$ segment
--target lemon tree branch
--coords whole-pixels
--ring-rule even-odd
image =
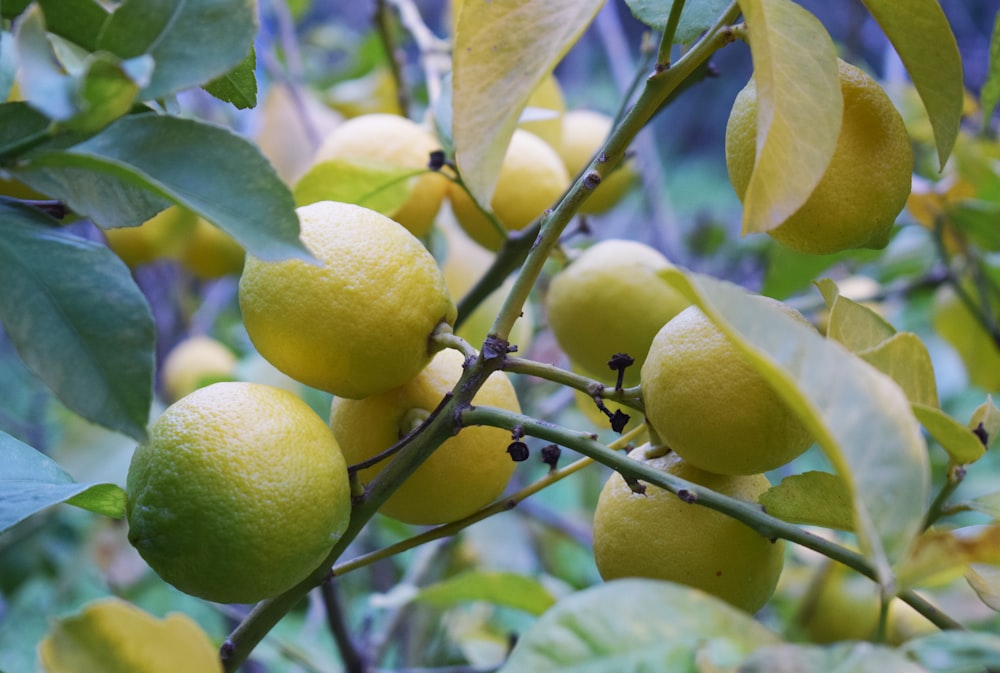
[[[641,412],[644,408],[639,386],[620,389],[613,386],[607,386],[599,381],[564,369],[556,366],[520,357],[507,357],[504,362],[503,371],[537,377],[573,388],[594,397],[598,397],[620,403]]]

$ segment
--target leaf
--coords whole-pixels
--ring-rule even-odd
[[[995,519],[1000,519],[1000,492],[996,492],[985,496],[981,496],[965,503],[964,504],[974,511],[978,511],[987,514]]]
[[[780,484],[771,488],[760,496],[759,501],[771,515],[791,523],[820,526],[840,530],[853,531],[855,518],[849,490],[843,479],[837,475],[819,471],[811,471],[783,478]]]
[[[682,10],[680,19],[674,39],[674,43],[686,44],[692,42],[700,34],[712,26],[729,4],[729,0],[702,0],[697,2],[688,0]],[[661,31],[665,29],[674,3],[673,0],[625,0],[634,16],[643,23]]]
[[[972,564],[965,573],[965,578],[969,585],[984,604],[994,611],[1000,612],[1000,568],[983,564]]]
[[[57,620],[39,646],[40,661],[48,673],[214,673],[221,673],[223,669],[217,652],[208,636],[192,619],[178,612],[159,619],[116,597],[90,602],[79,614]]]
[[[5,433],[0,432],[0,460],[4,467],[0,485],[3,495],[0,499],[0,533],[38,512],[60,503],[74,500],[70,504],[113,518],[123,519],[125,511],[125,493],[121,488],[113,484],[77,483],[53,461],[43,454]]]
[[[244,60],[228,73],[206,84],[204,89],[213,96],[225,102],[230,103],[238,109],[254,108],[257,103],[257,82],[255,74],[256,62],[255,48],[251,48],[250,52]]]
[[[927,431],[942,447],[957,464],[970,464],[976,462],[985,454],[986,448],[978,437],[966,426],[960,423],[936,407],[914,403],[913,408],[914,414]]]
[[[147,54],[157,63],[152,79],[139,95],[142,100],[160,99],[183,90],[202,85],[229,72],[247,57],[257,31],[256,3],[249,0],[188,0],[184,2],[173,0],[126,0],[118,6],[105,23],[98,38],[97,48],[127,59]]]
[[[5,233],[0,241],[0,320],[25,364],[72,410],[94,422],[140,440],[144,438],[152,396],[155,329],[149,307],[124,263],[103,244],[82,239],[57,227],[58,223],[32,208],[0,200],[0,225]]]
[[[533,615],[541,615],[555,603],[555,599],[549,591],[535,579],[517,573],[484,570],[480,571],[470,571],[425,587],[415,596],[415,600],[440,607],[448,607],[464,601],[485,601],[493,604],[522,610]]]
[[[18,149],[25,140],[46,135],[49,127],[49,119],[23,101],[0,103],[0,157],[15,157],[19,155]]]
[[[111,55],[98,52],[87,57],[84,74],[76,84],[75,96],[78,107],[77,113],[65,121],[64,128],[74,131],[88,134],[96,132],[130,111],[141,87],[148,81],[153,68],[152,60],[147,57],[140,57],[123,62]]]
[[[980,102],[984,129],[988,129],[995,109],[1000,100],[1000,11],[995,18],[990,42],[989,59],[986,79],[980,91]]]
[[[15,38],[17,47],[21,92],[27,102],[52,119],[65,120],[73,116],[77,110],[73,97],[74,83],[72,77],[64,73],[53,52],[47,36],[43,13],[39,6],[33,5],[20,17]]]
[[[990,633],[961,630],[947,630],[915,638],[903,644],[900,648],[902,652],[932,673],[981,673],[986,669],[992,669],[1000,666],[1000,636]]]
[[[912,0],[902,4],[896,0],[861,0],[890,40],[908,72],[927,111],[934,133],[940,165],[943,169],[958,136],[964,96],[962,63],[957,43],[938,0]]]
[[[0,100],[6,100],[9,96],[16,78],[17,59],[13,36],[8,32],[4,31],[0,31]]]
[[[792,644],[762,647],[752,654],[739,668],[740,673],[927,673],[924,669],[891,648],[866,642],[844,642],[826,646],[807,644]]]
[[[363,206],[389,216],[398,211],[411,195],[413,181],[409,179],[419,175],[425,171],[383,164],[345,159],[334,159],[314,164],[296,184],[293,191],[296,205],[301,206],[326,200],[350,203]]]
[[[929,473],[927,449],[903,392],[890,378],[762,298],[750,294],[737,286],[697,274],[685,275],[677,268],[661,272],[661,276],[696,303],[739,349],[758,373],[771,383],[784,401],[800,416],[847,485],[856,515],[855,527],[862,550],[873,563],[883,583],[892,584],[888,564],[903,557],[920,529],[929,491]]]
[[[740,5],[746,21],[753,60],[757,102],[757,159],[743,201],[743,233],[766,232],[778,226],[803,205],[819,182],[833,156],[841,124],[843,104],[834,44],[822,24],[809,12],[790,0],[744,0]]]
[[[452,83],[452,128],[457,166],[465,183],[475,200],[482,204],[490,203],[505,153],[521,113],[534,89],[553,69],[595,16],[604,0],[549,0],[545,2],[518,0],[499,2],[467,0],[459,14],[453,52]]]
[[[929,530],[919,537],[911,552],[898,566],[898,577],[902,587],[910,587],[920,584],[945,583],[958,577],[965,572],[970,564],[981,564],[1000,565],[1000,524],[969,526],[951,530]]]
[[[298,237],[298,220],[291,194],[269,163],[252,143],[226,129],[195,120],[149,114],[123,117],[94,137],[64,150],[44,149],[29,156],[26,169],[49,169],[46,176],[25,172],[25,182],[47,193],[44,177],[70,184],[88,173],[110,176],[186,207],[230,234],[250,253],[262,259],[311,258]],[[69,202],[74,210],[96,204],[92,198],[85,203]],[[85,195],[96,198],[100,195],[92,190]],[[80,210],[85,214],[96,218],[93,212]]]
[[[973,413],[968,425],[969,429],[977,433],[984,445],[989,446],[993,444],[1000,433],[1000,411],[993,402],[991,396],[987,396],[987,400],[980,405]]]
[[[820,290],[829,311],[827,337],[840,343],[852,352],[856,353],[879,345],[897,333],[895,328],[873,310],[840,294],[836,285],[831,279],[823,279],[814,283]]]
[[[42,9],[49,32],[64,38],[88,51],[95,51],[97,47],[97,37],[109,14],[97,0],[36,0]]]
[[[696,652],[714,646],[743,656],[760,646],[779,642],[779,638],[746,613],[696,589],[661,581],[637,579],[620,579],[597,585],[565,597],[539,618],[529,630],[521,636],[499,673],[538,673],[549,671],[600,673],[626,673],[644,671],[692,671]]]
[[[929,408],[937,408],[939,404],[934,371],[929,352],[923,341],[915,334],[911,332],[898,333],[876,346],[858,353],[864,360],[892,378],[902,389],[911,403]]]

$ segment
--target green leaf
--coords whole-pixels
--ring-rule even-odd
[[[898,652],[887,647],[865,642],[844,642],[825,646],[808,644],[793,644],[763,647],[754,652],[739,668],[739,673],[838,673],[927,673],[927,671]]]
[[[109,176],[184,206],[228,232],[250,253],[262,259],[311,258],[298,237],[298,220],[291,194],[269,163],[252,143],[226,129],[191,119],[145,114],[121,118],[96,136],[64,150],[44,149],[31,155],[26,169],[49,169],[48,178],[61,177],[63,185],[83,178],[86,173]],[[39,176],[26,173],[24,181],[49,194]],[[107,226],[93,211],[80,210]],[[75,211],[82,206],[70,202]]]
[[[820,526],[840,530],[853,531],[855,518],[850,492],[845,482],[840,476],[820,471],[810,471],[802,474],[785,477],[780,484],[769,489],[759,499],[760,504],[764,506],[769,514],[791,523]]]
[[[900,651],[932,673],[980,673],[984,670],[1000,667],[1000,636],[992,633],[957,630],[949,630],[930,634],[910,640],[901,646]]]
[[[9,96],[16,78],[17,59],[13,36],[8,31],[0,31],[0,100],[6,100]]]
[[[341,159],[335,159],[314,164],[297,183],[294,188],[295,204],[301,206],[326,200],[350,203],[363,206],[389,216],[397,212],[410,196],[413,181],[409,179],[419,175],[425,171],[376,163]]]
[[[737,660],[758,647],[779,642],[778,637],[747,614],[714,597],[692,588],[655,580],[621,579],[594,586],[564,598],[542,616],[519,640],[499,673],[583,672],[592,673],[637,673],[641,671],[694,671],[695,655],[704,652],[720,651]]]
[[[147,54],[157,63],[152,79],[139,95],[142,100],[160,99],[180,91],[205,84],[229,72],[247,57],[257,31],[256,16],[256,3],[251,0],[188,0],[184,2],[173,0],[125,0],[106,21],[98,39],[98,49],[112,52],[124,60]]]
[[[89,603],[79,614],[56,620],[39,646],[39,657],[46,673],[207,673],[222,673],[222,665],[212,641],[196,622],[184,614],[171,613],[161,620],[118,598],[109,598]]]
[[[806,10],[790,0],[743,0],[740,4],[746,21],[753,60],[757,102],[757,159],[743,201],[743,233],[766,232],[781,224],[804,204],[819,182],[833,156],[841,124],[843,104],[838,72],[836,48],[822,24]]]
[[[155,329],[149,307],[124,263],[103,244],[82,239],[58,228],[58,223],[32,208],[0,200],[0,225],[4,233],[0,243],[0,320],[26,365],[72,410],[97,424],[143,440],[152,398]]]
[[[991,446],[995,441],[1000,431],[1000,411],[993,402],[991,396],[987,396],[987,400],[982,403],[973,413],[968,425],[969,429],[978,433],[985,433],[985,436],[980,438],[986,446]]]
[[[591,21],[602,4],[602,0],[550,0],[543,2],[528,0],[511,0],[506,2],[475,3],[473,11],[460,11],[453,50],[452,83],[452,128],[457,166],[474,199],[483,205],[490,203],[505,153],[522,111],[535,87],[550,73]]]
[[[64,38],[88,51],[95,51],[97,47],[97,36],[110,13],[96,0],[36,0],[43,11],[49,32]]]
[[[877,346],[896,334],[896,329],[877,313],[867,307],[839,294],[839,289],[831,279],[823,279],[815,283],[820,290],[829,311],[827,330],[827,337],[842,344],[849,350],[857,353]]]
[[[984,513],[996,519],[1000,519],[1000,492],[996,492],[988,495],[979,497],[965,503],[970,509]]]
[[[965,577],[966,581],[984,604],[994,611],[1000,612],[1000,568],[995,565],[973,564],[966,570]]]
[[[995,109],[1000,100],[1000,11],[995,18],[990,42],[989,59],[986,79],[980,91],[980,99],[984,129],[988,129]]]
[[[423,588],[416,596],[414,600],[440,607],[447,607],[466,601],[485,601],[493,604],[522,610],[533,615],[539,615],[543,613],[555,603],[555,599],[549,591],[535,579],[517,573],[485,570],[466,572]]]
[[[977,436],[965,425],[957,421],[935,406],[913,403],[913,410],[916,417],[928,432],[945,450],[957,464],[968,464],[976,462],[985,454],[986,448]]]
[[[72,504],[112,518],[123,518],[125,510],[125,495],[122,489],[112,484],[99,484],[77,483],[53,461],[33,448],[0,431],[0,461],[4,466],[3,475],[0,479],[0,533],[38,512],[60,503],[73,500]]]
[[[696,274],[684,275],[678,268],[661,272],[661,276],[685,294],[713,320],[760,374],[772,384],[779,395],[801,417],[849,489],[855,513],[855,527],[863,553],[872,561],[882,582],[891,583],[890,563],[902,557],[920,530],[930,485],[927,451],[919,426],[901,389],[887,376],[773,305],[735,285]]]
[[[88,56],[82,77],[76,82],[75,95],[78,110],[74,116],[66,120],[62,127],[69,130],[85,134],[95,133],[130,111],[140,89],[148,80],[153,68],[152,60],[145,56],[123,62],[109,54],[102,52]]]
[[[935,377],[930,356],[925,344],[916,334],[909,332],[894,334],[879,345],[857,353],[867,362],[892,378],[902,389],[911,403],[934,409],[939,406]]]
[[[21,155],[20,146],[28,139],[45,137],[48,133],[49,119],[26,103],[22,102],[6,102],[0,104],[0,157],[7,159]]]
[[[230,103],[238,109],[254,108],[257,103],[257,82],[255,74],[256,62],[256,56],[255,49],[251,48],[250,52],[244,60],[229,72],[205,85],[204,89],[213,96],[225,102]]]
[[[962,62],[957,43],[938,0],[911,0],[903,4],[896,0],[861,0],[888,37],[906,68],[926,108],[934,133],[940,165],[943,169],[958,136],[964,98]]]
[[[52,119],[61,120],[70,119],[78,110],[74,100],[74,82],[72,77],[64,73],[52,50],[46,31],[44,16],[40,7],[34,4],[20,17],[15,38],[17,47],[21,92],[27,102]]]
[[[688,0],[683,8],[673,43],[689,44],[704,31],[711,27],[729,4],[729,0]],[[662,31],[666,28],[674,0],[625,0],[634,16],[640,21],[649,26]]]

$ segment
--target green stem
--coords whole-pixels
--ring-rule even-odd
[[[523,358],[513,357],[508,357],[502,367],[504,371],[532,376],[568,386],[594,397],[595,396],[617,402],[641,412],[644,408],[640,387],[617,389],[613,386],[607,386],[597,380],[551,365]]]
[[[946,505],[948,500],[955,492],[965,476],[965,467],[950,460],[947,470],[947,478],[928,510],[925,516],[923,528],[925,530],[934,525],[941,517],[944,514]]]
[[[658,52],[657,61],[655,67],[658,72],[669,68],[671,64],[671,53],[678,25],[685,2],[685,0],[674,0],[660,44]]]

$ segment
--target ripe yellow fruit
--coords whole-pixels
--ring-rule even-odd
[[[987,330],[951,287],[943,286],[935,294],[933,306],[932,320],[935,330],[955,349],[965,366],[969,381],[974,385],[988,392],[1000,392],[1000,347]],[[969,282],[965,284],[970,296],[976,298],[978,294]],[[995,304],[994,311],[1000,306]]]
[[[689,307],[663,326],[653,341],[641,373],[642,389],[647,419],[662,441],[689,463],[703,470],[730,475],[744,475],[765,472],[785,464],[805,451],[812,442],[811,434],[765,379],[747,363],[744,357],[720,330],[696,307]],[[804,322],[805,318],[792,309],[773,302]]]
[[[703,506],[683,501],[673,493],[650,485],[643,494],[634,493],[619,473],[613,473],[601,491],[594,517],[594,554],[598,569],[605,580],[627,577],[641,577],[666,580],[700,589],[752,614],[761,608],[773,594],[783,566],[785,544],[780,540],[773,542],[735,519]],[[754,503],[770,485],[763,475],[723,476],[701,471],[686,463],[673,453],[653,458],[646,457],[648,445],[634,450],[628,456],[652,467],[735,498]]]
[[[576,176],[587,166],[611,131],[613,121],[611,117],[595,111],[579,109],[570,111],[563,116],[562,140],[559,151],[570,176]],[[584,214],[605,212],[617,204],[635,183],[637,176],[630,162],[625,161],[603,180],[581,207],[579,212]]]
[[[473,513],[500,496],[511,477],[515,464],[505,450],[511,441],[509,432],[493,427],[465,427],[456,435],[448,439],[401,484],[379,511],[385,515],[410,524],[440,524],[457,520]],[[360,400],[333,399],[330,422],[349,465],[362,462],[389,448],[431,413],[458,381],[463,370],[464,356],[457,351],[449,349],[438,353],[427,367],[411,381],[395,389]],[[519,412],[518,400],[512,385],[501,371],[490,376],[473,400],[473,404],[493,406]],[[362,483],[370,483],[390,461],[386,460],[357,473]]]
[[[179,254],[179,260],[184,267],[197,277],[205,280],[219,278],[227,275],[239,273],[243,268],[245,252],[242,246],[228,233],[199,217],[190,233],[186,243]]]
[[[431,133],[410,119],[395,114],[373,113],[352,118],[339,125],[324,140],[314,158],[314,164],[338,158],[371,164],[376,167],[407,168],[416,171],[427,170],[431,151],[441,150],[441,145]],[[447,189],[448,180],[437,172],[427,171],[412,178],[410,195],[404,204],[390,216],[417,236],[424,236],[430,231]]]
[[[217,340],[207,336],[192,336],[178,343],[167,355],[163,362],[161,376],[161,383],[167,402],[173,402],[201,387],[213,383],[225,380],[231,380],[235,374],[237,359],[227,347]]]
[[[550,326],[561,348],[584,373],[603,381],[608,379],[609,361],[615,353],[628,353],[636,362],[627,369],[624,384],[630,386],[638,385],[640,371],[653,339],[664,324],[691,303],[659,277],[658,272],[672,267],[671,263],[655,249],[637,241],[610,239],[594,244],[553,277],[546,299],[546,308]]]
[[[195,228],[196,218],[192,212],[178,206],[170,206],[137,227],[125,227],[108,229],[104,232],[109,248],[117,254],[130,268],[135,268],[159,259],[176,258],[186,245],[188,235]]]
[[[553,206],[569,186],[570,178],[562,161],[555,149],[533,134],[518,128],[514,133],[505,155],[490,207],[505,230],[514,231],[523,229],[536,219],[547,209]],[[471,238],[487,249],[499,250],[507,238],[498,231],[465,191],[453,183],[449,183],[448,194],[456,219]]]
[[[537,85],[526,103],[522,118],[519,122],[518,127],[537,136],[554,148],[560,147],[563,136],[563,116],[566,110],[565,103],[561,87],[556,77],[551,72]]]
[[[126,483],[129,539],[149,565],[167,582],[187,593],[217,602],[250,603],[277,595],[301,581],[322,562],[347,527],[351,510],[349,481],[345,461],[328,426],[307,404],[288,392],[256,383],[217,383],[194,392],[169,407],[151,426],[148,440],[137,448],[130,465]]]
[[[280,371],[306,384],[342,397],[361,398],[399,386],[415,376],[432,358],[430,336],[441,321],[452,325],[457,314],[437,263],[420,241],[395,221],[361,206],[326,201],[298,208],[302,241],[322,265],[296,260],[264,261],[248,254],[239,288],[239,301],[247,333],[258,351]]]
[[[914,158],[906,128],[900,115],[885,92],[870,76],[844,61],[839,61],[839,73],[844,103],[842,125],[834,154],[821,180],[805,203],[781,225],[767,233],[776,240],[791,249],[810,254],[830,254],[853,248],[881,248],[887,244],[895,218],[903,208],[910,192]],[[755,84],[752,79],[735,100],[726,130],[726,158],[730,179],[738,196],[742,199],[748,187],[756,158],[756,123],[757,105]]]

